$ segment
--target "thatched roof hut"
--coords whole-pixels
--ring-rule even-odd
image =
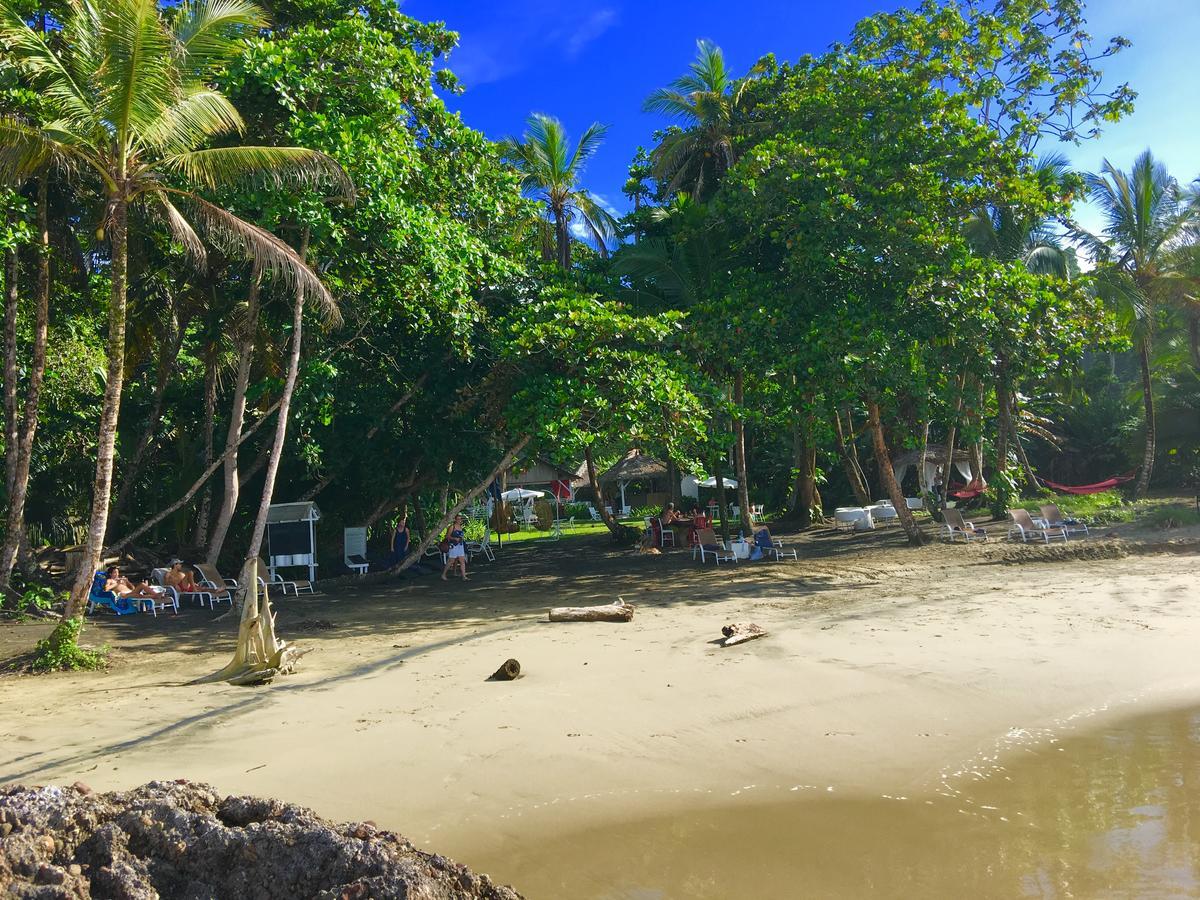
[[[643,453],[636,448],[631,450],[619,461],[605,472],[598,476],[598,480],[602,483],[645,481],[668,477],[668,468],[665,463]]]

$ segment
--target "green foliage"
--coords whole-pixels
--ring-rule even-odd
[[[81,617],[64,619],[57,625],[51,635],[37,643],[31,668],[35,673],[46,673],[56,671],[95,670],[106,667],[108,650],[107,645],[96,649],[81,648],[77,643],[84,622]]]
[[[1151,527],[1167,530],[1200,525],[1200,511],[1193,507],[1178,505],[1159,505],[1152,508],[1139,518],[1139,523]]]

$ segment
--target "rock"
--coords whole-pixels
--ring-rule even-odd
[[[365,822],[337,825],[321,819],[313,811],[276,800],[250,797],[221,797],[210,785],[182,782],[152,782],[128,792],[101,793],[54,787],[0,789],[0,818],[11,830],[0,837],[0,896],[31,900],[83,900],[90,897],[149,898],[168,897],[240,897],[268,900],[298,897],[447,900],[520,900],[521,895],[444,857],[419,851],[406,839]]]

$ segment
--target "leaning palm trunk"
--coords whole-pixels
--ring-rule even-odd
[[[1156,417],[1153,394],[1151,362],[1151,338],[1147,336],[1142,339],[1139,356],[1145,419],[1145,441],[1142,466],[1134,494],[1134,500],[1144,498],[1149,489],[1156,453]]]
[[[5,250],[4,371],[4,396],[6,467],[6,492],[12,493],[15,478],[18,442],[17,384],[18,376],[17,345],[17,322],[19,302],[19,287],[20,267],[16,249]]]
[[[118,423],[124,375],[127,281],[127,241],[128,209],[124,200],[119,198],[112,203],[110,228],[112,257],[111,266],[111,287],[108,328],[108,355],[107,378],[103,397],[88,535],[83,555],[64,614],[66,621],[83,613],[92,580],[92,574],[98,566],[107,528]]]
[[[240,484],[237,449],[240,440],[246,408],[246,397],[255,343],[261,285],[261,274],[256,268],[248,291],[246,316],[243,325],[244,333],[238,349],[239,361],[232,402],[224,458],[224,491],[222,501],[207,550],[207,562],[215,565],[219,557],[239,499]]]
[[[922,546],[927,540],[908,507],[902,492],[894,474],[883,432],[878,404],[871,399],[868,404],[869,425],[872,431],[876,460],[880,473],[881,482],[898,515],[902,527],[912,546]]]
[[[425,533],[420,543],[398,564],[387,570],[387,574],[397,574],[417,562],[463,509],[485,490],[496,479],[509,469],[516,458],[531,440],[531,434],[522,436],[513,446],[509,448],[499,462],[490,472],[456,503],[446,509],[442,517],[434,527]],[[420,509],[419,502],[415,508]]]
[[[293,332],[287,372],[276,422],[276,429],[266,471],[262,493],[246,558],[250,562],[258,557],[265,530],[267,516],[273,497],[273,491],[285,443],[291,401],[297,380],[301,350],[304,303],[304,292],[297,289],[293,306]],[[303,261],[307,256],[310,232],[306,226],[298,253]]]
[[[35,296],[35,323],[29,383],[24,406],[23,421],[18,438],[14,473],[10,492],[3,544],[0,548],[0,595],[7,588],[24,533],[24,517],[33,448],[39,421],[39,404],[46,366],[50,286],[50,255],[47,198],[47,176],[43,174],[38,183],[38,248],[39,252]]]

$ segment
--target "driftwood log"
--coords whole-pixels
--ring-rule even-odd
[[[500,668],[487,679],[490,681],[510,681],[519,677],[521,672],[521,667],[519,661],[510,658],[504,662]]]
[[[721,642],[721,647],[727,647],[766,636],[767,631],[756,624],[750,623],[732,623],[721,628],[724,638]]]
[[[633,618],[634,607],[620,598],[614,603],[590,607],[570,607],[550,608],[549,613],[549,621],[556,622],[604,621],[611,622],[628,622]]]

